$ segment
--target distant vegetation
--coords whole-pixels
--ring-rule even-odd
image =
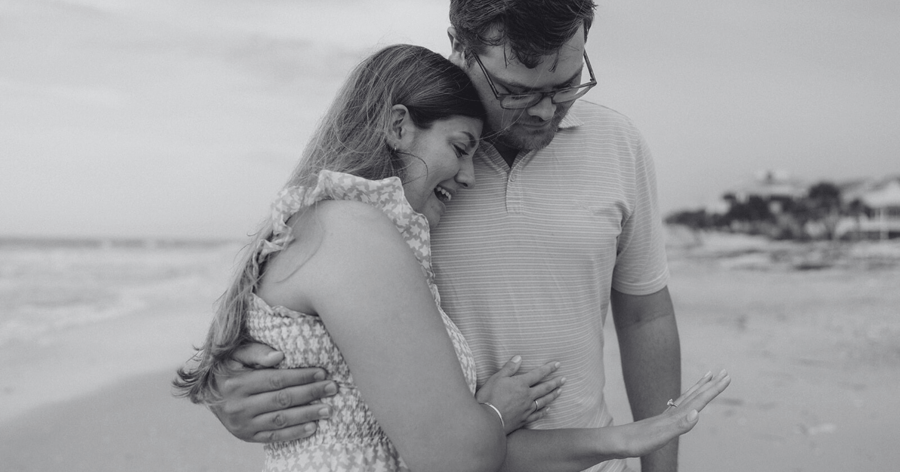
[[[746,195],[739,198],[733,194],[726,194],[722,197],[728,204],[728,210],[723,213],[710,212],[704,209],[679,211],[671,214],[665,218],[666,223],[685,226],[697,230],[715,230],[768,236],[773,239],[790,240],[854,239],[865,236],[853,231],[838,231],[839,223],[873,217],[873,211],[857,198],[847,202],[842,197],[840,187],[830,182],[824,181],[810,186],[803,196],[771,195]]]

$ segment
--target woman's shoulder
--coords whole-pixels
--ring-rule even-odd
[[[324,236],[355,238],[383,234],[389,236],[395,236],[399,235],[394,224],[383,211],[369,204],[357,201],[347,200],[323,200],[301,212],[288,223],[294,234],[312,231],[318,231]]]
[[[325,294],[342,288],[351,277],[351,270],[356,276],[376,277],[389,276],[384,273],[386,260],[410,257],[409,250],[399,232],[389,218],[377,208],[362,202],[342,200],[324,200],[298,212],[288,222],[292,242],[269,259],[258,293],[269,305],[280,305],[298,311],[310,313],[310,304],[316,293]]]
[[[318,264],[330,265],[336,261],[340,262],[350,258],[361,258],[360,263],[372,258],[371,250],[391,253],[395,251],[408,252],[409,250],[393,221],[380,209],[363,202],[348,200],[323,200],[297,213],[288,222],[292,237],[292,243],[286,248],[285,253],[305,253],[304,259],[319,258]],[[296,256],[288,258],[296,260]]]

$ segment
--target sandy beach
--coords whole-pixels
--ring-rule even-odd
[[[786,471],[893,470],[900,457],[895,444],[900,428],[900,410],[892,406],[900,383],[900,269],[897,243],[843,248],[844,256],[817,270],[795,270],[790,267],[797,257],[811,257],[803,246],[780,246],[750,238],[709,235],[698,240],[675,235],[670,246],[671,283],[682,341],[684,382],[687,386],[706,371],[727,368],[733,379],[731,387],[702,413],[700,424],[682,440],[681,470]],[[130,313],[54,329],[32,330],[0,345],[0,453],[5,471],[233,471],[258,470],[262,463],[262,447],[232,439],[207,410],[170,396],[169,382],[176,367],[187,358],[204,333],[212,305],[230,269],[237,245],[187,249],[113,249],[38,251],[0,250],[6,268],[50,257],[61,273],[93,264],[87,275],[107,272],[106,298],[131,300],[118,307]],[[606,390],[618,422],[630,421],[621,379],[614,333],[608,329],[610,382]],[[19,291],[39,291],[38,279],[20,275]],[[98,282],[83,274],[68,288],[73,291]]]

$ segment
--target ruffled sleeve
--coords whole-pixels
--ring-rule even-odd
[[[296,186],[287,188],[280,192],[271,209],[272,235],[268,238],[260,242],[257,251],[257,263],[262,264],[269,255],[285,248],[294,239],[287,221],[297,212],[322,200],[348,200],[362,202],[378,208],[389,217],[421,264],[430,282],[434,279],[431,262],[429,226],[426,218],[412,208],[406,199],[401,180],[396,177],[373,181],[349,174],[324,170],[319,173],[316,186],[312,188]]]

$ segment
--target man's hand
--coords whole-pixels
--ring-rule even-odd
[[[333,381],[325,380],[326,374],[322,369],[314,368],[292,369],[273,369],[283,358],[283,354],[265,345],[254,343],[242,347],[235,353],[231,366],[236,372],[230,376],[217,376],[216,381],[223,400],[209,407],[230,433],[244,441],[261,443],[286,441],[308,437],[316,431],[316,421],[331,416],[329,406],[312,402],[337,393],[337,386]]]

